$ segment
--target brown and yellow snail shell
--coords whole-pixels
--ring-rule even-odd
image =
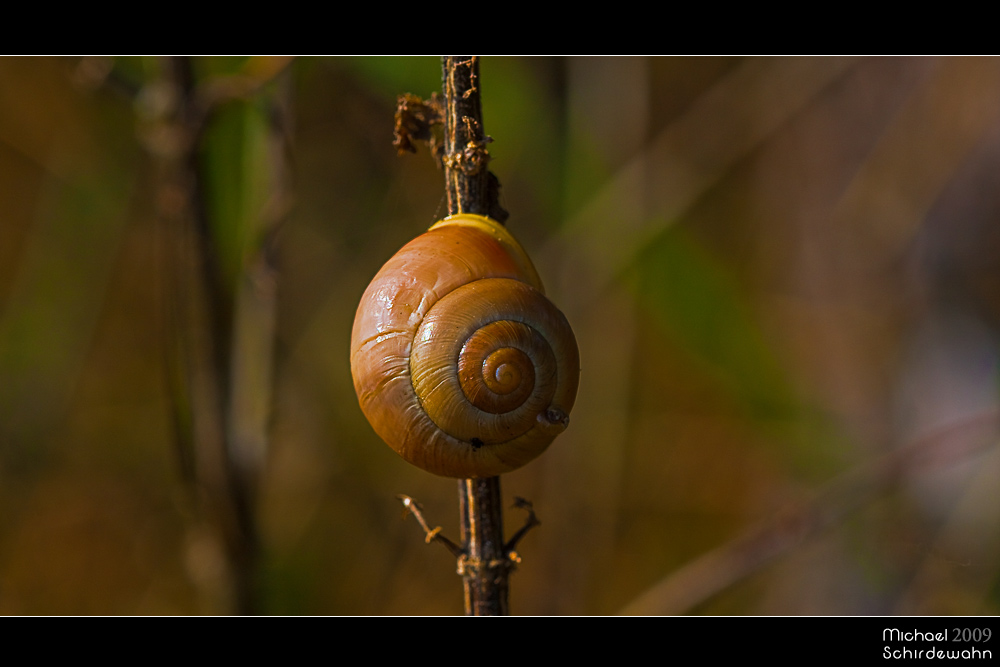
[[[544,296],[539,277],[526,253],[503,225],[483,216],[463,214],[446,218],[406,245],[383,266],[363,295],[354,323],[351,345],[351,372],[362,409],[377,433],[408,462],[438,475],[462,478],[489,477],[518,468],[540,455],[565,427],[576,396],[579,374],[579,354],[573,333],[564,315]]]

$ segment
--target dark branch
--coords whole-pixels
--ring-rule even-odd
[[[456,57],[443,57],[443,75],[445,91],[445,105],[444,122],[445,126],[443,163],[445,170],[447,202],[450,214],[471,213],[488,216],[502,223],[510,216],[499,204],[499,181],[487,170],[490,156],[486,146],[493,140],[484,133],[479,82],[479,62],[476,56]]]

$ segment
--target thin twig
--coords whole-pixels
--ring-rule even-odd
[[[406,511],[414,516],[424,531],[425,533],[425,542],[429,544],[436,541],[442,544],[454,557],[459,558],[463,557],[465,553],[461,547],[453,542],[442,534],[441,535],[442,528],[438,526],[432,529],[424,517],[422,511],[422,506],[409,496],[401,494],[397,496],[401,501]]]
[[[541,525],[535,513],[531,502],[520,497],[515,497],[514,507],[528,510],[528,516],[525,523],[504,546],[504,549],[510,554],[514,552],[517,545],[532,528]]]

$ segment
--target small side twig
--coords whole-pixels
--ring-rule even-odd
[[[455,558],[460,558],[466,554],[462,548],[441,534],[442,527],[431,528],[423,515],[421,506],[412,498],[403,494],[396,496],[401,500],[406,512],[414,516],[424,531],[426,536],[424,541],[429,544],[435,541],[441,543]]]
[[[483,540],[469,539],[469,534],[477,529],[474,520],[472,526],[466,526],[469,498],[460,503],[463,507],[463,546],[456,544],[442,534],[440,526],[432,528],[423,515],[422,508],[413,498],[402,494],[397,496],[403,504],[405,511],[415,516],[425,534],[425,543],[439,542],[458,560],[457,572],[465,579],[467,612],[471,615],[495,615],[507,613],[507,578],[522,560],[515,550],[518,543],[533,527],[541,525],[535,513],[531,502],[519,497],[515,498],[514,506],[529,511],[524,526],[499,550],[492,549],[490,543],[483,544]],[[489,489],[499,491],[498,477],[480,481]],[[483,590],[482,582],[490,582],[493,593]]]
[[[531,502],[521,497],[515,497],[514,507],[528,510],[528,516],[524,525],[520,528],[505,545],[504,548],[509,554],[513,554],[517,545],[520,541],[533,527],[540,526],[541,522],[537,518]]]

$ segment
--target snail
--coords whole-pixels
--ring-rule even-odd
[[[567,427],[579,382],[579,353],[573,332],[563,314],[544,296],[542,284],[528,256],[507,229],[494,220],[479,215],[461,214],[443,219],[401,249],[381,269],[363,295],[354,322],[351,344],[351,369],[361,408],[378,435],[408,462],[438,475],[461,478],[491,477],[520,467],[539,455]]]

